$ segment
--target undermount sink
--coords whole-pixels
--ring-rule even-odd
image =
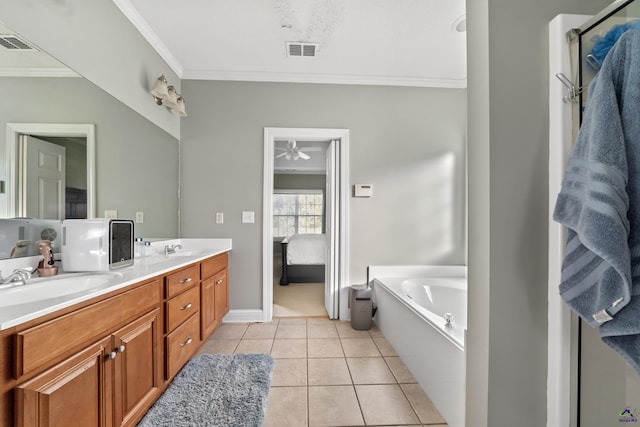
[[[111,282],[113,282],[123,276],[119,273],[106,272],[104,273],[71,273],[49,278],[39,278],[28,280],[26,284],[22,285],[18,285],[5,289],[0,290],[0,307],[4,307],[60,297],[86,291],[97,290]]]

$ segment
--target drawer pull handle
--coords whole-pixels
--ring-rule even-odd
[[[126,347],[124,345],[120,345],[117,350],[119,353],[123,353],[125,351]]]
[[[185,279],[184,279],[179,282],[182,284],[188,283],[192,281],[192,278],[190,277]]]
[[[109,359],[114,360],[116,358],[117,354],[115,351],[111,351],[113,352],[109,353],[108,357]]]
[[[185,311],[183,310],[190,309],[192,307],[192,303],[189,302],[189,303],[184,306],[180,308],[180,311]]]
[[[185,342],[180,344],[180,347],[183,347],[190,344],[192,342],[192,338],[190,336]]]
[[[223,283],[223,279],[220,279],[216,281],[216,285],[219,285]]]

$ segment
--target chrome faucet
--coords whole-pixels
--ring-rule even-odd
[[[2,277],[0,271],[0,289],[14,286],[18,286],[23,285],[32,277],[31,274],[34,268],[29,267],[27,268],[14,270],[10,275],[5,278]]]
[[[182,249],[182,245],[178,244],[174,245],[165,245],[164,248],[164,253],[165,255],[175,253],[177,249]]]
[[[444,326],[446,327],[451,328],[453,327],[453,323],[454,317],[452,313],[445,313],[444,316],[445,324]]]

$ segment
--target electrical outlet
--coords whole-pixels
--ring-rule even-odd
[[[118,217],[118,211],[116,210],[105,210],[104,213],[104,218],[111,219],[117,219]]]
[[[254,223],[254,212],[252,211],[243,211],[242,214],[242,223]]]
[[[224,222],[224,214],[221,212],[219,212],[215,214],[216,225],[217,224],[223,224]]]
[[[138,223],[143,223],[144,221],[144,213],[142,212],[136,212],[135,217],[135,222]]]

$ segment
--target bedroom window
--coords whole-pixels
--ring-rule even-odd
[[[275,190],[273,197],[273,233],[274,237],[286,237],[295,234],[323,234],[323,219],[324,203],[322,190]]]

